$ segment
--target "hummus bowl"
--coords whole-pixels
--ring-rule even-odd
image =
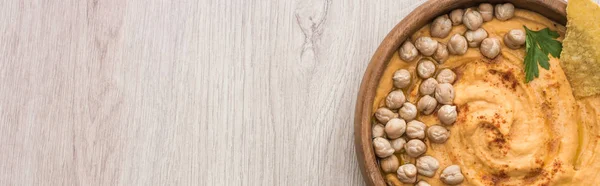
[[[458,119],[450,131],[450,139],[444,144],[429,144],[427,153],[441,161],[437,176],[451,163],[460,165],[465,178],[463,185],[496,185],[527,184],[540,185],[556,183],[568,184],[568,180],[573,179],[574,172],[565,171],[561,166],[581,166],[582,162],[577,162],[582,147],[576,143],[581,143],[581,127],[573,126],[565,127],[555,126],[557,121],[581,120],[578,114],[570,114],[581,110],[574,111],[581,103],[574,100],[569,84],[556,59],[551,60],[551,70],[540,75],[543,80],[526,84],[522,72],[523,67],[518,65],[524,57],[524,49],[502,49],[499,58],[480,60],[481,55],[478,49],[469,48],[464,55],[450,57],[445,64],[437,67],[451,69],[457,72],[456,94],[454,102],[458,108]],[[538,30],[546,27],[559,33],[560,39],[564,38],[566,21],[566,1],[530,0],[512,0],[507,1],[493,0],[431,0],[420,6],[398,23],[384,39],[373,56],[363,77],[358,96],[355,115],[355,147],[360,168],[367,185],[385,185],[390,183],[383,171],[373,146],[374,113],[393,89],[391,77],[395,70],[404,69],[414,72],[418,59],[411,62],[405,62],[399,59],[397,52],[400,47],[407,39],[413,41],[420,36],[428,36],[428,25],[437,17],[456,9],[464,9],[477,6],[481,3],[512,3],[515,7],[516,20],[503,22],[492,20],[481,25],[494,37],[500,38],[510,29],[525,26]],[[449,36],[437,40],[447,42],[454,33],[465,32],[465,27],[453,28]],[[419,91],[409,88],[406,98],[415,102]],[[426,116],[418,118],[429,126],[437,121]],[[539,99],[538,94],[557,96],[554,100]],[[432,180],[440,176],[426,179],[432,185],[438,185],[442,182]],[[593,98],[592,103],[600,103],[599,99]],[[577,179],[581,178],[594,175],[579,175]],[[551,91],[545,92],[546,87],[553,87]],[[515,143],[508,148],[505,143]],[[598,112],[592,109],[592,117]],[[569,153],[557,153],[562,150]],[[562,173],[551,173],[555,170]]]

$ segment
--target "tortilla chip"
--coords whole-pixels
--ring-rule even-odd
[[[590,0],[569,0],[567,8],[567,29],[566,36],[563,42],[563,47],[560,59],[561,65],[567,76],[573,89],[573,94],[578,98],[600,94],[600,6]]]

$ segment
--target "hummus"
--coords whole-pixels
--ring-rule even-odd
[[[438,177],[442,169],[455,163],[460,166],[465,179],[462,185],[592,185],[600,182],[600,153],[598,142],[600,138],[600,97],[596,96],[579,99],[574,98],[571,87],[557,59],[552,58],[550,71],[540,68],[540,77],[526,84],[523,71],[525,52],[524,47],[516,50],[510,49],[503,44],[501,54],[492,60],[483,57],[477,48],[469,48],[467,54],[460,56],[453,55],[443,64],[439,65],[437,69],[451,68],[458,76],[454,85],[456,96],[454,102],[458,111],[457,123],[449,127],[451,135],[446,143],[437,144],[426,141],[428,148],[426,154],[438,158],[441,167],[433,178],[419,176],[418,180],[425,180],[432,185],[443,185]],[[533,30],[539,30],[547,27],[561,34],[560,40],[564,39],[565,27],[533,12],[517,9],[513,18],[502,22],[496,19],[484,23],[482,27],[487,31],[490,37],[495,37],[502,41],[502,36],[511,29],[523,29],[523,25]],[[402,61],[396,53],[391,59],[381,78],[374,103],[373,112],[378,108],[385,105],[385,97],[393,88],[392,74],[399,69],[408,69],[412,76],[411,86],[405,89],[408,101],[415,103],[418,98],[418,85],[421,81],[414,72],[420,57],[411,62]],[[440,123],[437,117],[433,115],[420,115],[416,118],[429,126]],[[445,44],[454,33],[464,33],[466,29],[464,25],[454,26],[448,37],[440,40]],[[429,35],[429,25],[416,32],[411,39]],[[388,182],[401,184],[394,173],[383,175]],[[403,154],[396,154],[402,164],[416,161]]]

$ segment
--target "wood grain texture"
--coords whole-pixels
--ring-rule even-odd
[[[275,0],[184,0],[180,1],[148,0],[14,0],[0,2],[0,140],[0,185],[363,185],[355,155],[352,126],[354,106],[360,80],[370,58],[387,32],[405,15],[423,1],[395,0],[372,2],[357,0],[346,1],[314,0],[283,1]]]
[[[368,62],[385,35],[407,14],[424,1],[406,0],[365,1],[299,0],[294,1],[262,0],[7,0],[0,2],[0,156],[0,185],[360,185],[364,184],[355,155],[352,123],[359,84]]]

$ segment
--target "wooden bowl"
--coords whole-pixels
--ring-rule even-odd
[[[566,25],[566,2],[561,0],[458,0],[430,0],[414,10],[392,29],[390,33],[386,36],[376,51],[371,60],[363,77],[358,96],[355,114],[355,145],[358,161],[364,178],[367,185],[386,185],[384,178],[380,171],[374,151],[372,147],[372,135],[371,122],[373,102],[376,94],[376,89],[383,73],[392,55],[398,48],[402,42],[419,29],[429,23],[436,17],[458,8],[465,8],[475,6],[483,2],[496,3],[511,2],[518,8],[530,10],[539,13],[544,16],[561,24]]]

